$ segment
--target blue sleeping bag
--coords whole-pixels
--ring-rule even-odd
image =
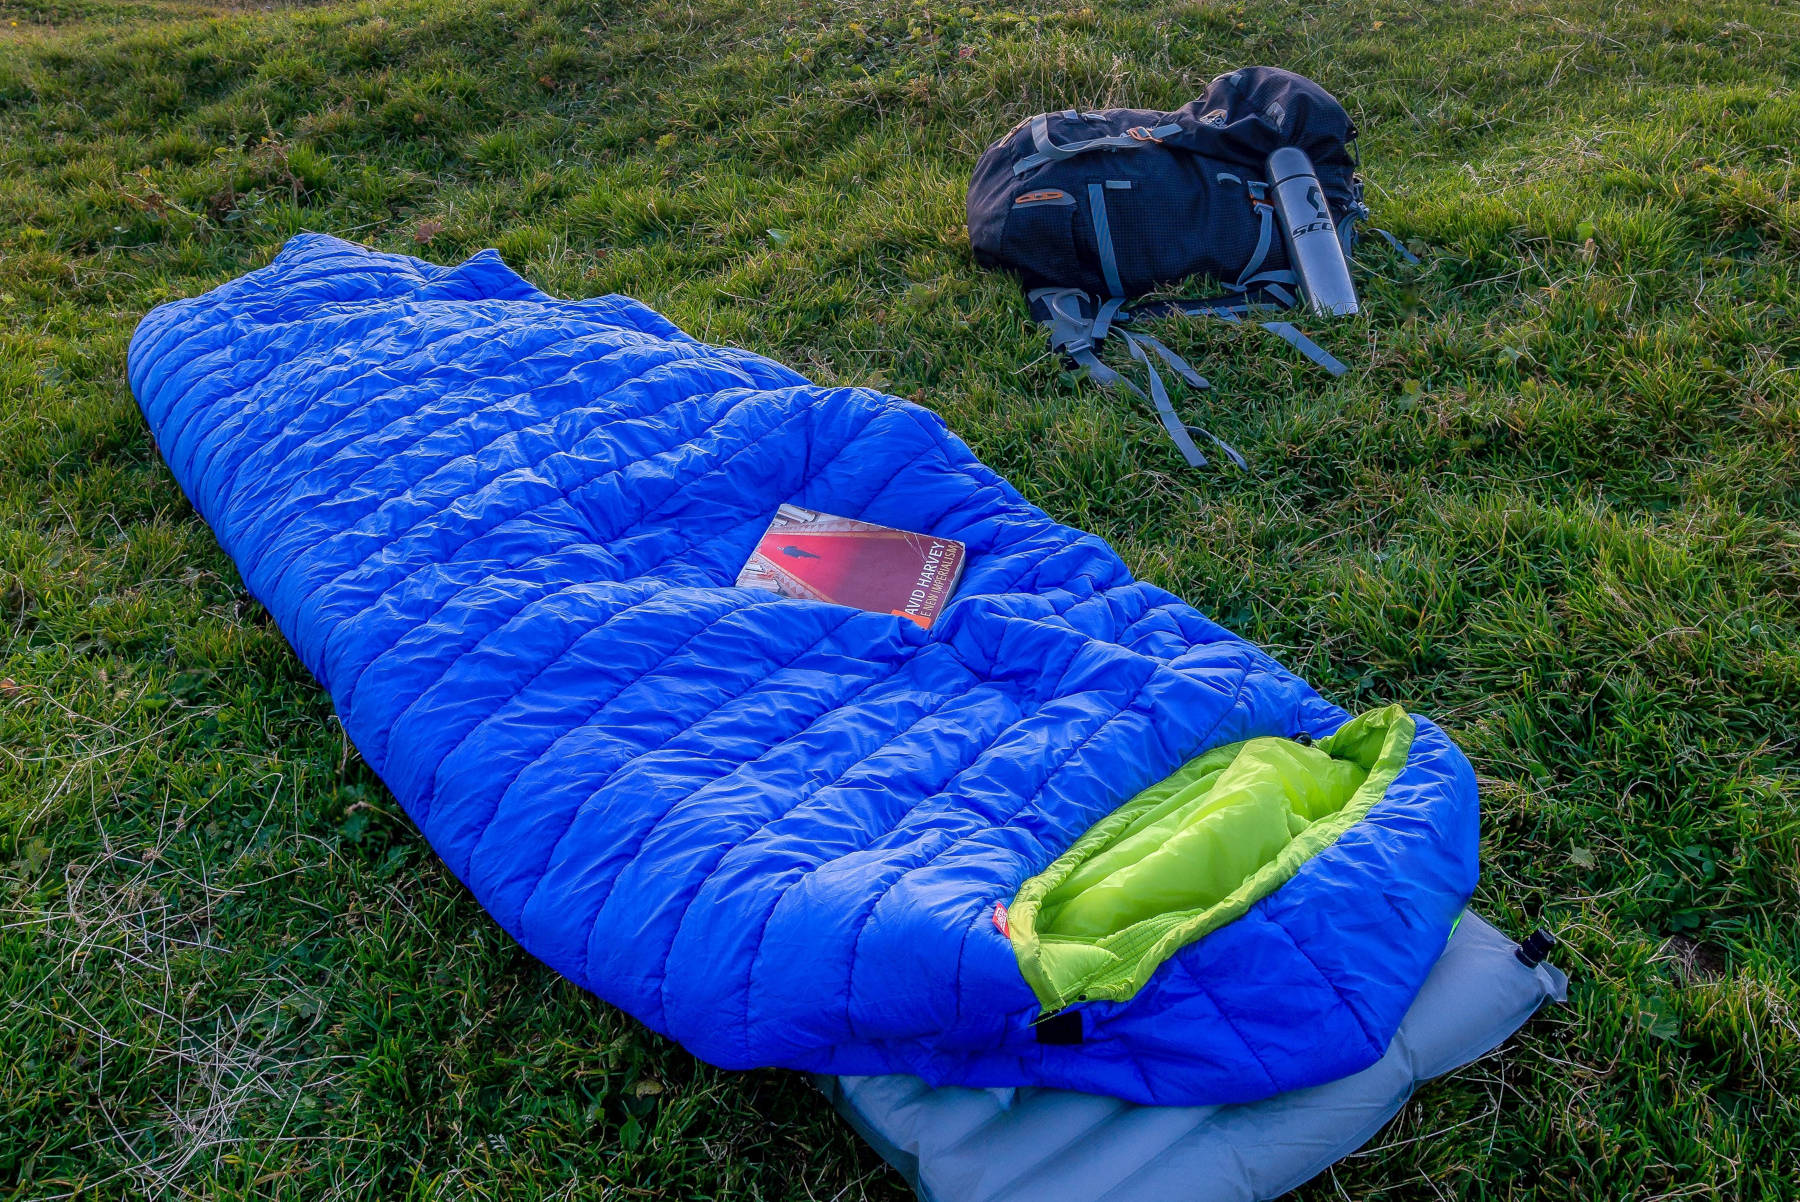
[[[1380,1058],[1476,882],[1478,800],[1470,764],[1434,725],[1391,707],[1350,719],[1265,654],[1129,572],[1109,546],[1034,509],[925,409],[863,389],[820,387],[760,355],[698,343],[646,306],[618,295],[571,303],[538,292],[489,250],[452,269],[304,234],[262,270],[147,315],[131,341],[130,383],[173,474],[335,705],[350,736],[458,878],[520,944],[560,973],[716,1064],[858,1075],[907,1073],[935,1084],[1062,1087],[1169,1105],[1246,1101],[1353,1073]],[[735,577],[781,502],[963,540],[968,566],[951,606],[928,631],[898,617],[734,588]]]

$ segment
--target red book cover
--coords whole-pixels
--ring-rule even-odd
[[[816,600],[900,616],[928,628],[952,597],[963,568],[966,547],[956,540],[901,530],[784,504],[780,508],[736,582],[739,586],[770,591],[786,597]]]

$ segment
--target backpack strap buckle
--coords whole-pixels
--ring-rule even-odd
[[[1268,185],[1265,181],[1243,178],[1234,173],[1221,171],[1216,177],[1219,181],[1243,185],[1247,199],[1252,208],[1261,217],[1265,211],[1272,216],[1274,206],[1268,195]]]
[[[1142,142],[1160,143],[1164,140],[1154,130],[1142,125],[1126,130],[1127,135],[1136,140]]]

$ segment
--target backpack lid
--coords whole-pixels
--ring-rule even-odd
[[[1328,193],[1345,192],[1356,165],[1348,147],[1357,137],[1357,129],[1343,106],[1319,84],[1303,76],[1277,67],[1246,67],[1214,78],[1200,97],[1170,115],[1181,131],[1164,137],[1165,142],[1206,156],[1234,161],[1260,168],[1272,152],[1281,147],[1295,147],[1307,153]]]

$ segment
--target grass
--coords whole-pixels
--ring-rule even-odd
[[[1573,996],[1493,1056],[1425,1090],[1372,1146],[1302,1192],[1309,1199],[1789,1197],[1800,1170],[1800,197],[1795,197],[1796,7],[1793,0],[1162,3],[877,4],[872,0],[401,0],[266,7],[187,0],[6,0],[0,18],[0,1198],[902,1198],[905,1190],[793,1074],[715,1072],[556,979],[506,942],[421,845],[172,482],[122,380],[127,337],[144,311],[259,266],[296,230],[322,229],[447,263],[489,244],[552,293],[638,295],[702,338],[754,346],[825,380],[872,384],[926,402],[1052,515],[1110,538],[1136,568],[1274,651],[1347,706],[1399,701],[1442,720],[1484,777],[1486,870],[1478,904],[1517,934],[1540,922],[1560,933]],[[1353,369],[1334,382],[1263,337],[1197,323],[1170,332],[1217,386],[1188,407],[1256,464],[1254,475],[1186,472],[1147,412],[1066,376],[1045,358],[1014,287],[969,262],[960,198],[974,155],[1021,116],[1051,107],[1182,104],[1219,70],[1263,60],[1317,76],[1356,112],[1378,218],[1429,255],[1421,269],[1371,255],[1366,318],[1317,332]]]

